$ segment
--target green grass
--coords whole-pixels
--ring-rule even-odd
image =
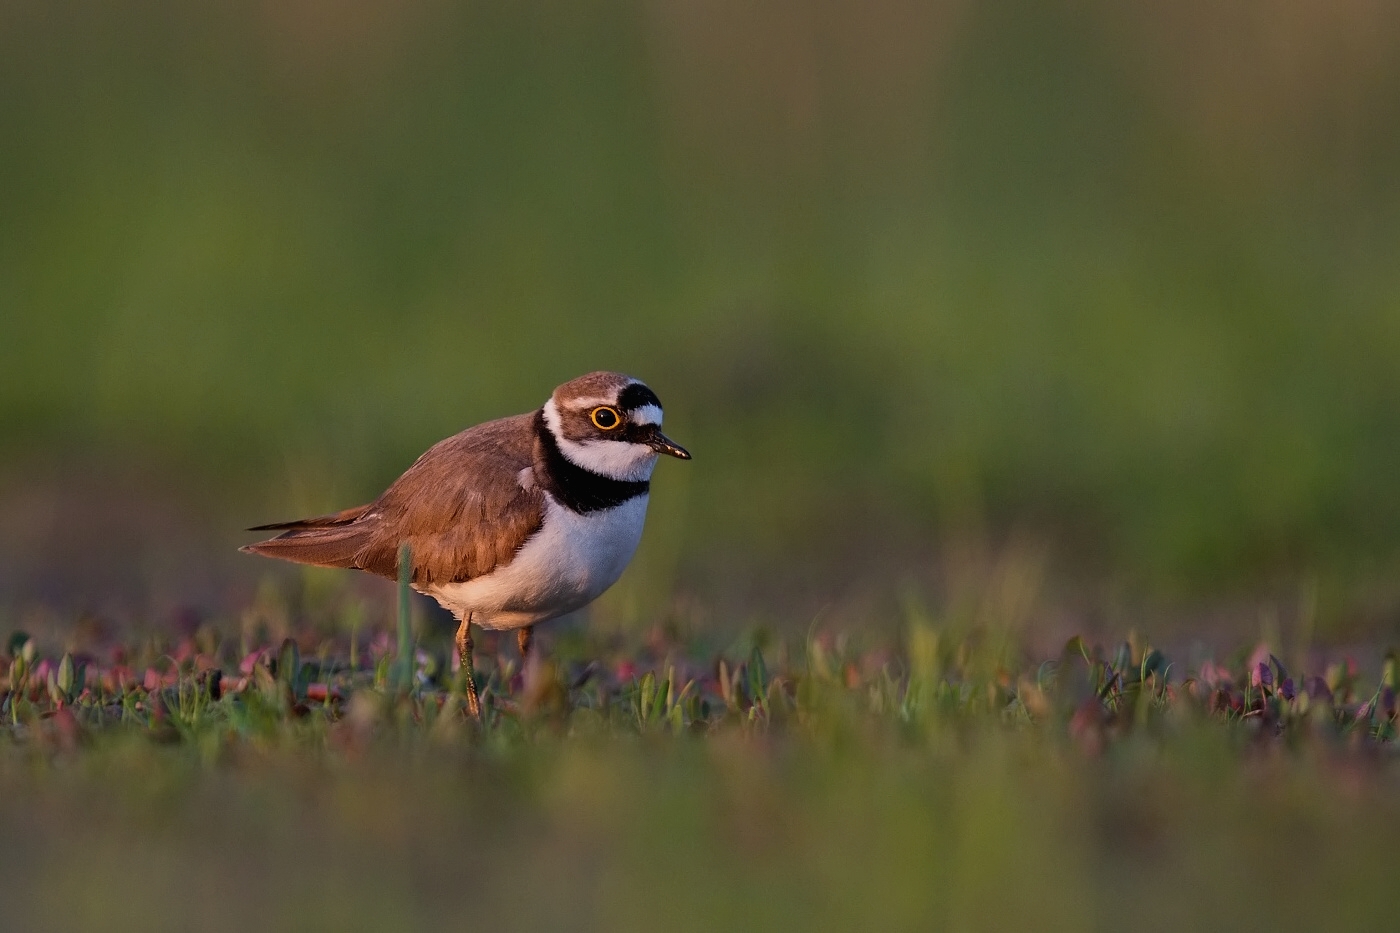
[[[20,633],[1,662],[0,829],[9,917],[25,929],[243,928],[251,915],[270,929],[432,929],[473,923],[513,929],[1086,929],[1275,928],[1280,915],[1301,926],[1385,929],[1397,906],[1392,851],[1399,825],[1394,656],[1370,670],[1343,656],[1292,672],[1263,645],[1188,668],[1138,640],[1102,649],[1075,638],[1054,658],[1031,657],[1012,633],[909,619],[895,641],[815,631],[802,641],[751,635],[725,646],[677,630],[602,637],[579,629],[544,638],[548,658],[521,673],[510,639],[478,638],[485,721],[466,720],[446,638],[410,645],[412,678],[403,679],[391,626],[371,626],[354,614],[335,623],[298,622],[281,644],[259,642],[256,621],[234,634],[209,624],[184,636],[97,640],[75,631],[72,654],[44,655]]]

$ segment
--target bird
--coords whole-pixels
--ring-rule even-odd
[[[373,502],[328,515],[256,526],[248,531],[278,531],[276,536],[239,548],[243,552],[316,566],[355,569],[398,580],[401,554],[408,555],[408,580],[413,589],[438,601],[458,622],[455,642],[465,679],[467,710],[478,721],[482,711],[472,665],[472,623],[489,630],[515,630],[522,659],[530,652],[534,626],[585,607],[618,580],[637,549],[643,529],[653,470],[662,454],[689,461],[692,454],[662,433],[663,408],[657,395],[642,381],[617,372],[596,371],[560,384],[537,410],[472,426],[433,445]]]

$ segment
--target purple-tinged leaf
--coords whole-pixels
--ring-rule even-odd
[[[1259,665],[1267,665],[1272,655],[1269,646],[1265,642],[1260,642],[1255,647],[1248,658],[1246,669],[1251,672],[1256,671]]]

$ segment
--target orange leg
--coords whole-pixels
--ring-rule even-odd
[[[461,622],[455,638],[462,670],[465,676],[466,699],[469,713],[474,718],[480,721],[481,715],[480,703],[473,670],[473,643],[470,631],[470,612]]]

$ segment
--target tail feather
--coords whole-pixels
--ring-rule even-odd
[[[360,566],[359,555],[371,543],[372,529],[364,526],[338,525],[295,528],[270,539],[242,547],[240,551],[316,566],[343,568],[356,568]]]

